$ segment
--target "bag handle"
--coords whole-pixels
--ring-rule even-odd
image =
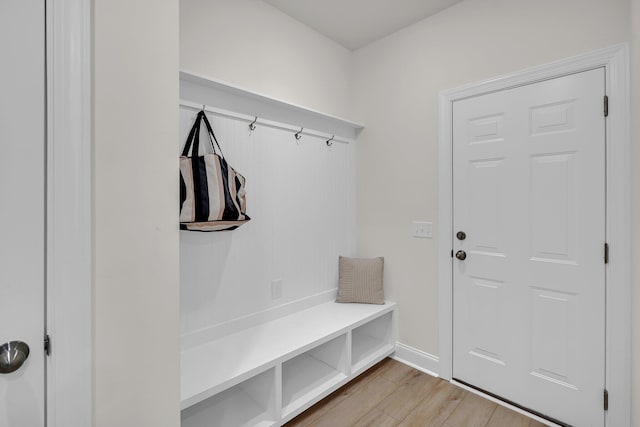
[[[199,128],[200,124],[200,118],[198,115],[192,126],[184,146],[182,154],[182,157],[187,157],[193,141],[197,128]]]
[[[220,156],[224,158],[222,151],[213,131],[212,127],[204,111],[199,112],[202,114],[202,118],[207,128],[208,132],[209,139],[214,152],[215,153],[216,152],[214,144],[214,140],[215,142],[216,147],[217,146],[220,153]]]
[[[182,154],[183,157],[187,157],[193,144],[192,156],[198,156],[199,151],[200,133],[201,122],[204,120],[211,145],[214,154],[217,154],[216,149],[214,145],[214,141],[220,153],[220,156],[224,158],[222,151],[204,111],[199,111],[188,136]]]

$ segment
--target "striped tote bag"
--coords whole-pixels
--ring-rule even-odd
[[[230,166],[226,161],[204,111],[200,111],[190,131],[180,159],[180,226],[181,230],[200,231],[219,231],[236,229],[250,220],[246,213],[245,178]],[[201,122],[204,122],[213,153],[199,155]]]

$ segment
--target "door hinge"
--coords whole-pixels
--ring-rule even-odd
[[[605,389],[603,395],[603,406],[605,411],[607,411],[609,406],[609,399],[608,390]]]
[[[51,352],[51,340],[50,335],[46,334],[45,333],[44,342],[44,350],[46,355],[49,356],[50,356]]]
[[[609,247],[608,243],[605,243],[604,246],[604,260],[605,264],[608,264],[609,262]]]
[[[609,100],[607,95],[605,95],[604,98],[604,116],[607,117],[608,117],[609,113]]]
[[[452,259],[454,255],[453,252],[453,248],[451,251],[451,257]]]

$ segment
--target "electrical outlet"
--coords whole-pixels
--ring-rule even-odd
[[[424,238],[433,238],[433,223],[431,222],[413,221],[413,237]]]
[[[283,283],[282,279],[276,279],[271,281],[271,296],[272,300],[280,299],[282,297],[283,287]]]

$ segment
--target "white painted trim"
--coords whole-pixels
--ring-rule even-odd
[[[319,293],[248,315],[226,321],[185,334],[181,335],[181,351],[192,348],[207,342],[213,341],[225,336],[295,313],[329,301],[335,300],[337,293],[337,288]]]
[[[631,399],[631,353],[630,268],[631,264],[630,237],[631,215],[630,202],[629,77],[629,49],[627,44],[621,44],[482,82],[467,85],[440,93],[439,146],[439,252],[439,320],[440,374],[443,378],[452,379],[452,262],[451,254],[453,233],[452,222],[452,157],[451,153],[452,125],[452,103],[457,100],[558,77],[600,67],[605,67],[607,79],[606,86],[609,99],[609,116],[607,122],[607,239],[610,245],[610,261],[606,269],[607,290],[606,319],[606,384],[610,397],[609,410],[606,416],[606,425],[610,427],[630,425]]]
[[[91,216],[91,57],[91,0],[68,0],[63,2],[47,0],[47,161],[47,332],[52,336],[52,352],[47,361],[47,426],[52,427],[84,427],[92,425],[92,277]]]
[[[611,427],[631,425],[631,419],[631,237],[631,219],[630,120],[630,96],[629,51],[626,45],[615,52],[607,67],[607,92],[609,96],[609,115],[607,121],[607,239],[610,247],[609,260],[606,271],[607,292],[606,341],[606,384],[609,391],[609,408],[606,418],[606,425]]]
[[[453,209],[452,184],[452,146],[451,142],[452,134],[452,102],[442,92],[439,97],[439,161],[438,174],[439,178],[438,213],[439,222],[438,227],[438,282],[439,332],[439,354],[440,364],[439,375],[449,381],[452,376],[453,343],[452,338],[452,305],[453,301],[451,284],[453,279],[452,270],[453,229],[452,216]]]
[[[395,360],[435,377],[439,377],[438,370],[439,372],[439,358],[431,354],[422,351],[398,342],[396,344],[396,352],[390,357]]]

